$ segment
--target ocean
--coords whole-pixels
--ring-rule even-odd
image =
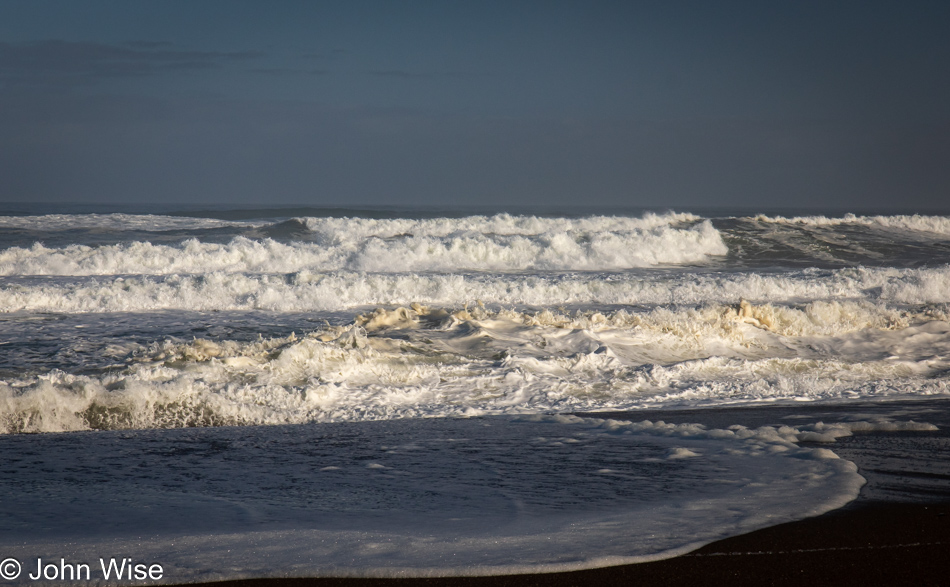
[[[669,558],[718,539],[840,508],[856,499],[947,499],[950,466],[940,457],[950,446],[950,217],[935,215],[835,215],[618,211],[597,214],[341,209],[90,211],[55,213],[25,205],[0,219],[0,572],[20,583],[57,583],[83,563],[99,585],[129,582],[108,561],[126,561],[130,570],[160,567],[164,583],[289,576],[423,577],[568,570]],[[913,481],[897,487],[888,472],[902,469]]]

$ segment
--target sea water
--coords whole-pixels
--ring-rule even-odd
[[[482,574],[582,568],[674,556],[715,539],[837,508],[856,497],[864,481],[853,463],[835,454],[835,439],[874,430],[927,434],[936,425],[891,411],[846,408],[930,402],[939,409],[950,396],[950,218],[942,216],[783,216],[668,213],[541,215],[301,210],[289,215],[274,212],[32,214],[0,217],[0,492],[0,545],[28,567],[38,559],[92,561],[114,555],[159,562],[174,582],[260,576],[416,576]],[[782,415],[750,424],[737,414],[748,407],[782,407]],[[804,402],[837,410],[835,418],[797,417],[793,407]],[[671,424],[663,416],[699,408],[708,415]]]

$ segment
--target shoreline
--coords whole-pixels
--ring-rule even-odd
[[[950,573],[950,500],[927,503],[869,502],[859,500],[844,507],[816,517],[777,525],[711,543],[690,553],[661,561],[560,573],[438,578],[281,578],[233,580],[198,584],[216,587],[505,587],[598,585],[691,585],[704,584],[800,586],[805,582],[843,586],[898,584],[945,585]]]

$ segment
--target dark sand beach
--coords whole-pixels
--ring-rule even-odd
[[[296,578],[231,581],[210,584],[222,587],[383,587],[410,586],[509,587],[596,585],[777,585],[833,585],[837,586],[900,585],[939,586],[950,582],[950,504],[949,500],[940,503],[916,504],[860,502],[815,518],[784,524],[712,543],[689,554],[662,561],[565,573],[502,576],[413,579],[382,579]]]

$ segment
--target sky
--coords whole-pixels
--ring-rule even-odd
[[[950,4],[945,2],[807,1],[450,1],[101,1],[0,0],[0,202],[212,205],[242,207],[305,206],[520,206],[728,208],[898,209],[906,211],[950,210]]]

